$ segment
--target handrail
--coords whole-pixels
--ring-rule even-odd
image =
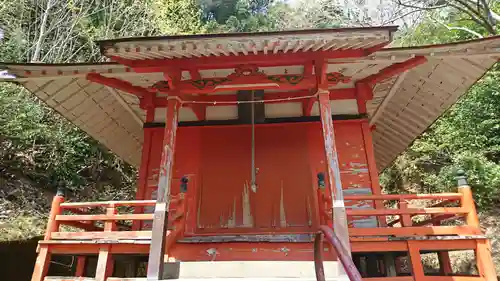
[[[314,258],[316,277],[317,281],[325,281],[324,269],[323,264],[323,235],[330,244],[331,244],[338,257],[348,276],[351,281],[362,281],[362,277],[351,258],[347,250],[342,245],[340,241],[330,227],[323,225],[321,225],[318,232],[315,237],[314,244]]]
[[[457,200],[461,199],[464,195],[460,193],[438,193],[436,194],[392,194],[370,195],[345,195],[343,200],[356,200],[354,201],[361,200],[410,200],[415,199],[419,200],[430,199],[438,199]]]
[[[356,216],[376,216],[383,217],[395,215],[400,217],[388,223],[389,227],[401,221],[401,216],[409,216],[410,218],[416,215],[449,215],[453,214],[459,217],[468,216],[472,211],[470,206],[473,204],[463,204],[467,202],[472,201],[472,197],[468,191],[469,187],[462,187],[456,192],[429,194],[391,194],[369,195],[344,195],[344,201],[387,201],[391,200],[398,201],[401,205],[404,200],[442,200],[442,201],[429,207],[419,208],[409,208],[406,206],[400,205],[396,208],[370,209],[347,209],[346,213],[349,217]],[[331,203],[328,197],[328,193],[324,193],[318,188],[319,212],[322,224],[329,224],[331,213],[330,214]],[[458,201],[458,207],[445,207]]]
[[[88,207],[86,208],[101,207],[122,206],[135,207],[150,206],[154,206],[157,200],[131,200],[129,201],[113,201],[91,202],[71,202],[61,203],[60,205],[62,209],[70,209],[83,208]]]
[[[153,214],[141,212],[129,213],[133,210],[126,210],[126,213],[118,213],[118,207],[136,207],[155,206],[156,200],[107,201],[97,202],[64,202],[64,197],[63,192],[59,192],[53,199],[51,211],[45,236],[45,240],[58,239],[68,239],[76,237],[83,239],[99,237],[107,238],[116,237],[126,237],[129,239],[142,239],[147,231],[123,231],[121,220],[126,220],[134,222],[153,220]],[[183,235],[187,206],[187,199],[184,193],[180,193],[171,197],[171,203],[177,204],[172,215],[169,219],[169,223],[174,226],[174,230],[169,233],[170,245]],[[83,229],[79,232],[60,232],[60,225],[66,225]],[[102,221],[108,228],[99,227],[94,224],[97,221]],[[91,213],[86,210],[96,209],[102,211],[99,213]],[[66,211],[65,215],[62,211]],[[104,208],[105,213],[102,213]]]

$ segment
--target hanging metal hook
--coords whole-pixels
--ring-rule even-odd
[[[252,99],[251,108],[251,132],[252,136],[251,145],[251,165],[252,169],[251,178],[251,188],[254,193],[257,191],[256,176],[257,170],[255,166],[255,105],[253,102],[255,97],[254,96],[254,90],[252,90],[251,93],[251,101]]]

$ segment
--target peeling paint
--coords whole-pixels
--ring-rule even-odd
[[[284,203],[283,184],[283,180],[281,180],[281,189],[280,206],[280,226],[283,228],[287,227],[286,215]]]
[[[288,257],[288,252],[292,251],[290,249],[286,247],[282,247],[281,249],[280,247],[280,252],[284,253],[286,257],[287,255]]]
[[[311,227],[312,225],[312,214],[310,202],[310,198],[308,195],[306,198],[306,211],[308,219],[308,226]]]
[[[368,168],[348,168],[350,169],[340,171],[341,174],[350,174],[354,175],[363,174],[368,174]]]
[[[245,182],[243,190],[242,198],[243,218],[243,225],[240,227],[253,227],[253,218],[251,212],[250,196],[249,191],[249,186],[248,182]]]
[[[200,224],[201,202],[201,195],[198,200],[197,209],[197,224],[198,228],[202,229],[204,227]]]
[[[219,255],[218,251],[216,251],[218,250],[214,248],[210,248],[206,250],[207,255],[211,257],[212,258],[211,261],[214,261],[215,260],[217,255]]]
[[[369,166],[365,163],[354,162],[350,162],[349,165],[351,167],[359,167],[359,168],[363,167],[367,167]]]
[[[232,213],[230,217],[228,218],[227,227],[230,228],[235,228],[236,226],[236,198],[233,198],[233,204]]]

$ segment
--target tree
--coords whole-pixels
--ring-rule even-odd
[[[449,191],[455,187],[455,171],[459,168],[463,168],[467,171],[470,182],[474,190],[476,201],[483,210],[494,206],[500,202],[500,129],[500,118],[498,114],[500,110],[499,70],[498,65],[474,85],[457,103],[440,118],[382,173],[381,181],[387,191],[400,193],[406,191],[423,193]],[[471,19],[465,21],[466,15],[454,13],[449,14],[445,11],[430,10],[426,12],[425,20],[408,33],[404,34],[398,39],[398,43],[404,46],[443,43],[476,38],[475,32],[483,36],[488,35],[488,31]],[[459,24],[475,33],[462,29],[450,29],[446,26],[455,26]],[[435,22],[438,17],[444,22]]]
[[[400,11],[405,14],[420,13],[428,11],[448,9],[452,10],[454,15],[458,15],[461,17],[456,19],[458,24],[463,19],[469,19],[475,22],[479,26],[485,30],[488,35],[493,35],[497,34],[497,23],[500,19],[500,16],[493,10],[494,1],[484,0],[393,0],[398,6],[404,8]]]

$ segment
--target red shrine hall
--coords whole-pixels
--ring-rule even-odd
[[[403,48],[390,48],[396,27],[375,27],[254,33],[197,35],[117,39],[98,42],[108,62],[83,64],[1,64],[9,76],[2,79],[20,84],[139,171],[135,200],[91,202],[71,202],[60,189],[54,198],[44,240],[40,241],[32,281],[53,280],[77,280],[114,281],[215,278],[220,279],[294,280],[453,281],[497,281],[489,241],[480,228],[472,193],[463,171],[458,174],[455,192],[436,194],[384,194],[379,183],[379,174],[494,64],[500,55],[500,36],[450,44]],[[76,261],[67,276],[54,276],[50,261],[60,255],[71,255]],[[477,267],[471,272],[457,272],[453,256],[456,251],[471,252]],[[429,255],[436,257],[438,265],[433,272],[421,261]]]

